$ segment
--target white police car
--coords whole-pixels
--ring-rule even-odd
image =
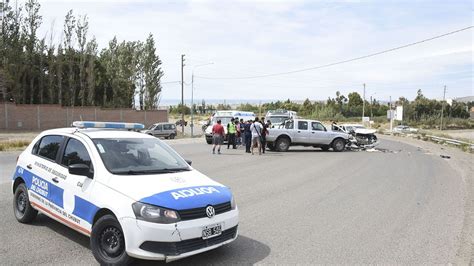
[[[14,213],[17,220],[23,223],[31,222],[36,216],[38,211],[90,237],[91,248],[96,260],[102,264],[124,264],[130,261],[131,257],[147,259],[171,261],[216,248],[237,239],[238,211],[230,190],[194,169],[170,147],[161,140],[142,133],[109,128],[122,128],[143,129],[143,125],[127,123],[73,122],[74,128],[64,128],[45,131],[38,135],[19,157],[12,184],[14,195]]]

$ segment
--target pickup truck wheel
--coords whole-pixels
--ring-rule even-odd
[[[206,139],[207,144],[212,144],[212,139]]]
[[[169,139],[174,139],[175,138],[175,134],[170,134],[169,137]]]
[[[327,151],[328,151],[330,147],[328,145],[325,145],[320,147],[322,149],[320,150]]]
[[[345,146],[345,141],[343,139],[339,138],[335,140],[334,140],[332,144],[332,147],[335,152],[340,152],[344,150]]]
[[[290,141],[289,139],[284,137],[285,138],[279,138],[276,142],[276,149],[281,152],[285,152],[288,151],[290,145]]]

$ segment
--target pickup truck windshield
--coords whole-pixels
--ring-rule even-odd
[[[284,120],[288,119],[288,116],[271,116],[270,118],[269,116],[267,120],[270,120],[272,124],[280,124],[284,122]]]
[[[177,153],[168,146],[157,139],[153,138],[120,138],[116,139],[92,139],[108,171],[114,174],[124,175],[145,174],[153,174],[174,172],[183,171],[189,171],[190,167]]]

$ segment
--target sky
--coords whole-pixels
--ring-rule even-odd
[[[157,46],[157,53],[162,61],[162,68],[165,74],[162,80],[162,100],[181,99],[181,89],[179,81],[181,77],[180,56],[185,53],[184,77],[185,81],[184,98],[191,99],[192,77],[194,72],[194,98],[198,103],[203,99],[233,100],[238,99],[265,100],[324,100],[335,95],[337,90],[346,95],[354,90],[363,95],[363,84],[366,84],[366,100],[371,97],[384,101],[402,96],[413,100],[419,88],[429,98],[442,99],[443,89],[447,85],[446,98],[473,96],[473,42],[474,32],[473,28],[449,36],[369,58],[319,69],[292,74],[250,79],[234,79],[296,70],[324,65],[370,54],[426,39],[473,25],[472,2],[461,0],[440,1],[398,0],[299,1],[268,0],[264,1],[157,1],[93,0],[74,1],[40,0],[43,23],[39,33],[45,35],[53,29],[56,40],[60,39],[65,15],[71,8],[75,15],[87,15],[89,19],[89,37],[95,36],[101,49],[115,36],[121,41],[145,40],[149,33],[153,33]]]

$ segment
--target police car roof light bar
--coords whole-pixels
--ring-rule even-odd
[[[143,129],[146,127],[142,124],[138,123],[132,123],[112,122],[106,122],[86,121],[75,121],[71,124],[75,127],[80,128],[101,128],[122,129]]]

